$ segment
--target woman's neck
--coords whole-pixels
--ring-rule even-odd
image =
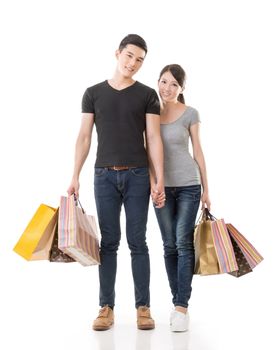
[[[172,102],[162,102],[161,111],[162,109],[162,114],[170,114],[175,111],[181,108],[181,103],[179,101],[176,101]]]
[[[176,120],[183,114],[187,107],[186,105],[178,101],[176,102],[172,102],[162,103],[161,112],[161,123],[164,124],[170,123],[175,121]]]

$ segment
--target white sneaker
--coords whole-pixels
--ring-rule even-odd
[[[188,330],[189,324],[189,314],[188,312],[185,314],[181,312],[174,310],[173,310],[170,317],[170,327],[172,332],[184,332]]]

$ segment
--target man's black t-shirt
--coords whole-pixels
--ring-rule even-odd
[[[147,167],[148,163],[146,151],[144,145],[144,133],[146,125],[145,113],[160,115],[160,106],[157,94],[153,89],[137,81],[132,85],[122,90],[117,90],[110,86],[107,80],[87,89],[84,94],[82,102],[82,113],[93,113],[98,136],[98,146],[95,167],[122,166]]]

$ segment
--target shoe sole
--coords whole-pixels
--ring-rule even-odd
[[[138,329],[143,330],[151,330],[155,328],[155,326],[137,326]]]
[[[176,328],[171,327],[171,331],[174,332],[187,332],[188,330],[188,328],[185,329],[180,327],[181,328],[176,327]]]
[[[98,326],[93,326],[93,330],[98,331],[105,331],[110,329],[113,325],[113,322],[111,325],[103,327],[104,326],[100,326],[96,327]]]

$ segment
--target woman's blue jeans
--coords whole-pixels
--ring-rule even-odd
[[[117,252],[120,242],[121,235],[120,220],[120,214],[122,205],[124,205],[126,217],[126,229],[127,241],[131,254],[132,271],[134,283],[136,307],[145,305],[149,306],[150,300],[149,293],[150,267],[148,249],[146,242],[146,226],[148,213],[150,189],[148,168],[141,167],[127,170],[112,170],[105,168],[95,168],[94,185],[94,190],[99,223],[101,234],[100,254],[101,262],[99,269],[100,291],[100,306],[108,305],[113,308],[115,300],[115,285],[117,265]],[[125,286],[122,288],[129,288]]]
[[[155,208],[156,215],[162,236],[164,249],[164,259],[170,287],[173,298],[172,301],[175,306],[179,306],[188,307],[188,303],[191,295],[191,287],[195,261],[194,246],[193,240],[195,223],[200,201],[201,193],[201,185],[191,185],[193,186],[173,187],[165,187],[166,200],[164,208],[159,209]]]

